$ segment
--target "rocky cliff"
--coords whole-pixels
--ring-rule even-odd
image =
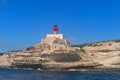
[[[70,43],[65,40],[63,40],[56,38],[47,39],[49,38],[45,39],[42,39],[44,40],[40,43],[34,46],[28,48],[22,51],[16,52],[11,52],[7,53],[2,56],[0,56],[0,66],[5,66],[23,68],[40,68],[46,70],[57,70],[72,69],[76,69],[74,70],[81,69],[120,69],[120,41],[118,40],[101,42],[86,44],[84,46],[78,45],[76,45],[77,47],[70,47]],[[81,47],[79,48],[78,47],[78,46]]]
[[[89,55],[87,56],[90,56],[94,62],[96,62],[100,64],[101,64],[103,65],[98,67],[114,68],[120,68],[120,40],[114,40],[112,41],[108,41],[93,43],[85,45],[82,49]]]
[[[40,43],[36,45],[25,49],[26,50],[15,52],[9,52],[1,56],[0,57],[0,66],[16,67],[21,68],[35,68],[50,69],[54,69],[59,67],[57,66],[55,65],[58,64],[62,66],[61,69],[64,68],[63,62],[64,63],[71,63],[75,62],[80,61],[81,57],[79,56],[78,52],[80,52],[80,48],[73,48],[71,47],[69,42],[63,39],[61,39],[54,37],[49,37],[51,38],[46,38],[42,39],[41,43]],[[68,67],[69,69],[69,66]]]

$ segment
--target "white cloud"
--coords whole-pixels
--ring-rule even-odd
[[[80,42],[78,38],[74,37],[70,37],[66,39],[72,44],[80,44]]]
[[[23,46],[19,46],[19,45],[12,44],[0,43],[0,48],[23,48]]]
[[[24,49],[25,47],[26,46],[22,46],[15,44],[11,44],[5,43],[3,39],[1,37],[0,39],[0,49],[3,48],[1,49],[5,48],[9,48],[18,49]]]
[[[70,37],[69,40],[72,41],[77,41],[77,38],[73,37]]]

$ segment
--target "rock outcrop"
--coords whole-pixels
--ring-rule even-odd
[[[58,68],[58,66],[55,67],[55,64],[61,63],[59,65],[63,66],[60,68],[64,68],[64,64],[67,63],[71,63],[80,61],[81,58],[79,54],[77,53],[80,52],[80,48],[76,48],[75,46],[75,48],[71,47],[70,43],[67,40],[54,37],[54,34],[53,36],[52,34],[53,37],[47,37],[43,39],[42,39],[41,43],[40,43],[36,45],[25,49],[26,50],[15,52],[10,52],[3,55],[5,56],[1,56],[0,59],[3,59],[5,63],[4,64],[7,64],[5,65],[4,66],[8,66],[9,63],[9,68],[10,67],[27,68],[38,68],[47,69]],[[3,61],[0,61],[1,64],[0,65],[3,66],[3,65],[3,63],[2,65]],[[57,35],[56,33],[55,36]],[[54,67],[49,67],[52,66]]]
[[[6,66],[4,67],[8,66],[7,67],[11,66],[11,59],[9,57],[8,59],[6,55],[2,55],[4,56],[0,56],[0,66],[4,66],[2,67]]]
[[[100,67],[107,68],[120,68],[120,41],[118,40],[114,40],[112,41],[108,41],[95,43],[89,44],[83,47],[82,49],[84,49],[84,50],[93,61],[98,63],[103,65],[98,67],[102,68]]]
[[[46,70],[56,70],[73,69],[77,70],[80,69],[116,69],[120,69],[120,42],[118,41],[110,41],[94,43],[88,44],[80,48],[78,47],[71,47],[69,42],[66,40],[53,37],[49,38],[47,37],[43,39],[42,39],[41,43],[40,43],[36,45],[25,49],[26,50],[15,52],[9,52],[0,56],[0,66],[12,67],[25,68],[40,68]]]

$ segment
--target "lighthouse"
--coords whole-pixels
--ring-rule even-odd
[[[53,34],[47,34],[46,37],[49,38],[55,38],[62,39],[63,41],[64,37],[64,34],[58,34],[58,29],[59,31],[58,26],[59,25],[54,25],[53,28]]]
[[[58,34],[58,26],[56,25],[54,25],[53,32],[54,34]]]
[[[50,50],[52,53],[54,51],[63,49],[64,50],[68,50],[71,46],[69,42],[65,39],[64,38],[64,34],[62,34],[58,33],[59,27],[58,29],[58,25],[54,25],[51,27],[51,31],[52,30],[54,31],[50,34],[46,34],[46,36],[47,37],[43,38],[41,42],[44,43],[41,45],[46,46],[43,48]]]

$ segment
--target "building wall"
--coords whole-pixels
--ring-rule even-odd
[[[71,47],[70,43],[66,40],[64,39],[64,35],[62,34],[47,34],[45,38],[43,40],[42,38],[41,44],[45,50],[46,49],[52,51],[63,49],[67,50]]]
[[[51,51],[53,51],[63,49],[67,49],[68,47],[64,45],[57,44],[53,44],[52,46],[51,44]]]
[[[46,38],[55,38],[64,39],[64,34],[48,34],[47,33]]]

